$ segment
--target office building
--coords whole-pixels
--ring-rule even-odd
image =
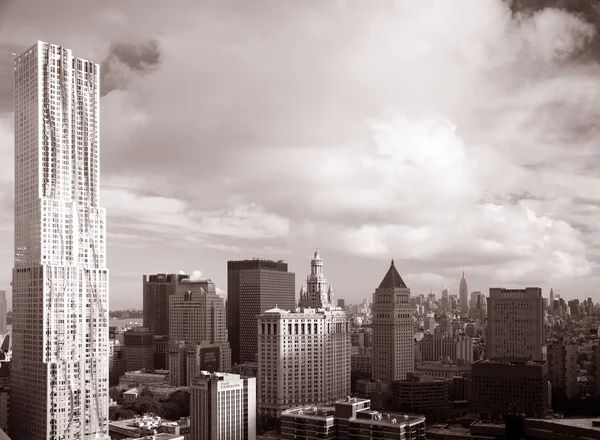
[[[189,347],[190,356],[195,357],[196,346],[202,344],[214,344],[219,346],[219,352],[222,359],[221,371],[228,371],[231,366],[231,353],[227,339],[227,332],[225,319],[226,313],[222,298],[216,294],[215,284],[209,278],[197,278],[195,279],[183,279],[178,283],[175,294],[169,297],[170,304],[169,333],[169,368],[174,370],[178,368],[173,362],[188,364],[187,355],[185,360],[179,359],[182,355],[180,349],[182,344]],[[181,380],[182,384],[186,384],[189,380],[186,374]]]
[[[514,360],[493,359],[477,362],[472,365],[472,372],[471,411],[485,419],[500,420],[507,414],[511,412],[522,413],[528,417],[543,418],[547,415],[549,408],[549,378],[548,363],[544,361]]]
[[[127,372],[127,361],[125,356],[123,343],[116,339],[109,339],[109,386],[112,387],[118,386],[120,378]]]
[[[99,65],[74,56],[67,48],[41,42],[37,43],[15,58],[15,202],[13,297],[13,366],[11,374],[11,437],[16,440],[108,438],[108,274],[105,255],[106,215],[99,203]]]
[[[527,287],[523,289],[490,288],[490,294],[488,300],[488,317],[486,341],[486,358],[507,358],[530,359],[536,361],[546,360],[546,338],[544,320],[544,311],[542,293],[540,288]]]
[[[347,397],[336,402],[334,406],[306,406],[286,410],[281,416],[281,440],[361,440],[382,439],[425,440],[425,417],[375,411],[371,407],[371,402],[367,399]]]
[[[392,382],[391,389],[394,409],[398,411],[412,413],[423,414],[430,418],[448,418],[450,414],[451,408],[449,397],[449,380],[422,374],[409,373],[406,380]]]
[[[143,326],[147,328],[154,335],[169,335],[169,296],[175,294],[177,285],[181,280],[190,278],[187,274],[167,274],[162,273],[153,275],[143,275]]]
[[[462,277],[460,281],[459,288],[459,293],[460,309],[462,313],[468,313],[469,309],[468,286],[464,271],[463,269]]]
[[[413,310],[410,304],[410,290],[400,276],[392,260],[390,268],[373,295],[372,316],[373,340],[373,380],[388,382],[396,380],[402,380],[406,378],[406,374],[414,370],[414,343]]]
[[[228,261],[227,288],[227,327],[229,344],[231,348],[232,364],[251,362],[256,362],[257,344],[256,340],[257,316],[261,313],[277,306],[287,310],[292,310],[296,308],[295,288],[295,274],[288,272],[288,264],[282,261],[251,259],[252,260]]]
[[[153,334],[149,332],[147,328],[143,327],[134,327],[123,333],[123,351],[128,371],[149,370],[153,369],[154,361],[154,339]]]
[[[316,403],[323,405],[330,405],[340,398],[350,393],[351,366],[351,346],[350,331],[352,316],[333,305],[325,303],[323,308],[310,308],[288,311],[277,308],[269,310],[260,315],[258,322],[258,387],[259,391],[258,404],[261,412],[277,417],[285,410],[292,407]]]
[[[553,339],[548,341],[548,360],[550,380],[553,389],[559,389],[563,390],[568,398],[573,398],[579,394],[578,370],[578,347],[576,343],[563,338]]]
[[[9,428],[10,412],[10,362],[2,361],[0,364],[0,429],[7,433]]]
[[[345,309],[345,300],[340,298],[340,299],[337,300],[337,306],[340,308]]]
[[[170,380],[170,385],[174,387],[189,386],[199,371],[207,371],[210,373],[231,369],[230,360],[230,354],[228,350],[222,350],[222,343],[208,343],[194,344],[181,342],[171,344],[170,349],[170,366],[169,370]]]
[[[191,439],[214,440],[256,440],[256,379],[225,373],[210,373],[203,370],[192,382],[190,393],[190,411]]]
[[[453,337],[449,337],[439,333],[432,335],[426,335],[419,341],[415,343],[415,359],[417,363],[424,362],[437,362],[443,359],[454,361],[461,359],[470,363],[473,362],[473,338],[462,335]]]

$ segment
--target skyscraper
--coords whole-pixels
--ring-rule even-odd
[[[463,269],[462,277],[460,281],[459,290],[460,309],[462,313],[468,313],[469,309],[469,304],[468,289],[467,280],[466,280],[464,271]]]
[[[247,362],[256,362],[257,344],[257,316],[261,313],[276,306],[289,310],[296,309],[295,288],[295,274],[288,271],[287,263],[280,261],[254,259],[228,262],[227,315],[228,336],[232,354],[232,364]]]
[[[406,379],[406,374],[414,370],[414,337],[413,310],[410,304],[410,290],[400,276],[392,260],[390,268],[373,295],[372,316],[373,340],[373,379],[385,382],[389,382]]]
[[[153,275],[143,275],[143,326],[148,328],[149,332],[155,335],[169,335],[169,297],[175,293],[177,284],[182,280],[189,278],[189,275],[181,274],[157,274]]]
[[[99,65],[74,56],[69,49],[42,42],[38,42],[22,54],[15,57],[15,267],[13,271],[13,353],[11,377],[11,437],[16,440],[71,439],[108,439],[108,272],[105,259],[105,210],[99,207]]]
[[[307,277],[306,286],[302,286],[300,293],[299,304],[300,307],[322,308],[328,305],[333,305],[333,286],[329,285],[323,271],[323,262],[320,256],[318,246],[314,252],[314,256],[311,262],[311,273]]]
[[[5,335],[7,332],[7,306],[6,293],[3,289],[1,292],[0,290],[0,334]]]
[[[490,359],[495,358],[511,358],[530,359],[534,361],[546,361],[546,340],[544,320],[544,312],[542,292],[540,288],[528,287],[523,289],[490,288],[490,294],[488,300],[488,321],[486,343],[486,357]]]

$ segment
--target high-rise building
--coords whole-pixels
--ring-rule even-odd
[[[105,254],[106,222],[104,209],[99,207],[99,65],[76,57],[66,48],[39,41],[15,59],[15,222],[13,288],[13,367],[11,373],[11,437],[16,440],[75,439],[108,439],[108,293],[109,285]]]
[[[414,370],[414,338],[413,311],[410,302],[410,290],[400,276],[392,260],[390,268],[373,295],[372,316],[373,340],[373,379],[377,381],[389,382],[406,379],[406,375]]]
[[[553,389],[559,388],[564,391],[568,398],[572,398],[579,394],[578,369],[578,348],[577,344],[564,338],[548,340],[548,358],[550,381]]]
[[[7,306],[6,293],[4,290],[0,290],[0,334],[5,335],[7,334]]]
[[[223,371],[228,371],[231,366],[231,353],[227,339],[226,314],[223,299],[217,295],[215,285],[209,278],[198,278],[196,279],[184,279],[179,282],[175,293],[169,297],[170,304],[169,311],[170,315],[169,322],[169,368],[172,368],[171,361],[176,362],[181,356],[181,349],[182,343],[192,348],[187,351],[187,356],[192,356],[195,363],[196,353],[196,346],[202,344],[217,344],[219,348],[219,357],[222,361],[220,366]],[[187,375],[182,380],[184,387],[188,380]]]
[[[242,377],[236,374],[218,373],[211,373],[203,371],[192,381],[190,393],[190,413],[191,439],[214,440],[256,440],[256,378]]]
[[[468,313],[469,309],[468,285],[465,276],[464,270],[463,269],[462,277],[460,281],[459,289],[459,293],[460,309],[462,313]]]
[[[551,315],[553,313],[554,309],[554,300],[555,302],[554,292],[552,288],[550,290],[549,296],[548,307],[548,311]]]
[[[473,363],[473,338],[462,335],[451,337],[439,333],[432,335],[427,335],[415,344],[415,357],[417,362],[437,362],[443,359],[454,361],[463,360],[469,363]]]
[[[259,409],[264,413],[279,417],[282,411],[291,407],[313,403],[329,405],[350,393],[351,365],[351,331],[352,315],[333,305],[325,294],[329,290],[323,276],[319,279],[319,287],[313,291],[324,293],[319,302],[320,308],[301,308],[296,311],[288,311],[277,308],[266,311],[258,318],[258,369]],[[314,265],[321,259],[316,257],[311,263],[311,274],[316,273]],[[314,285],[309,284],[309,291]]]
[[[169,297],[175,293],[177,284],[182,280],[189,278],[189,275],[181,274],[166,274],[162,273],[153,275],[143,275],[143,325],[147,328],[149,332],[155,335],[169,335]]]
[[[227,310],[227,327],[229,344],[231,348],[232,364],[243,362],[256,362],[256,335],[257,322],[256,317],[261,313],[276,306],[289,310],[296,309],[295,288],[295,274],[288,272],[288,264],[282,261],[276,261],[256,259],[228,261]]]
[[[153,334],[149,332],[146,327],[135,327],[123,333],[123,353],[126,360],[127,371],[152,370],[154,363],[154,341]]]
[[[488,318],[486,344],[486,355],[487,359],[496,358],[505,358],[528,359],[535,361],[546,360],[546,341],[542,292],[540,288],[529,287],[522,289],[490,288],[490,294],[488,300]]]

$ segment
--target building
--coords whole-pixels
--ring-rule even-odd
[[[361,440],[382,439],[425,440],[425,417],[392,413],[383,413],[372,410],[368,399],[364,399],[348,397],[335,402],[335,406],[320,407],[316,406],[311,406],[289,409],[282,414],[281,423],[281,440]]]
[[[516,360],[497,359],[475,362],[472,367],[471,411],[485,419],[500,420],[507,414],[511,412],[516,412],[524,414],[528,417],[545,417],[549,410],[549,378],[548,363],[544,361]]]
[[[159,336],[168,336],[169,332],[169,296],[175,294],[177,285],[181,280],[190,278],[187,274],[167,274],[161,273],[153,275],[143,275],[143,325],[153,334]]]
[[[523,289],[490,288],[490,293],[488,301],[488,316],[486,340],[486,358],[523,358],[538,361],[546,360],[546,338],[544,320],[544,308],[541,288],[528,287]]]
[[[329,285],[323,271],[323,262],[320,256],[318,246],[314,252],[314,256],[311,262],[311,273],[307,277],[306,285],[301,287],[299,302],[299,308],[321,308],[333,305],[333,295],[334,297],[333,287]]]
[[[351,373],[361,373],[372,377],[372,367],[373,365],[372,348],[360,348],[356,353],[351,354]]]
[[[560,339],[553,339],[548,341],[548,360],[550,380],[553,389],[562,389],[568,398],[573,398],[579,394],[578,370],[578,345],[575,343],[562,338]]]
[[[124,346],[118,339],[109,339],[109,386],[112,387],[117,386],[121,377],[127,372],[127,360],[124,351]]]
[[[168,351],[169,349],[168,334],[164,335],[158,335],[154,334],[153,337],[153,368],[158,370],[161,369],[167,369],[168,363],[167,365]]]
[[[235,374],[217,373],[211,373],[204,371],[192,381],[190,396],[190,409],[191,439],[216,440],[256,440],[256,379],[240,376]]]
[[[459,295],[460,307],[461,313],[468,313],[469,308],[468,286],[464,271],[463,269],[462,277],[460,281],[459,288]]]
[[[432,376],[436,378],[442,378],[451,379],[457,376],[461,376],[466,373],[471,373],[471,364],[459,365],[455,364],[429,363],[427,364],[420,364],[416,365],[415,369],[415,373],[425,374]]]
[[[76,57],[66,48],[39,41],[14,59],[15,85],[15,165],[13,305],[13,365],[11,377],[11,436],[14,440],[108,438],[108,273],[105,256],[106,212],[99,204],[99,65]]]
[[[229,370],[231,366],[231,353],[227,339],[227,329],[225,320],[226,314],[223,299],[217,295],[215,285],[210,279],[203,278],[183,279],[177,286],[176,293],[170,296],[169,345],[169,368],[175,370],[179,369],[174,362],[183,362],[188,365],[187,358],[180,360],[182,344],[188,346],[192,357],[195,358],[196,346],[202,344],[215,344],[219,346],[219,350],[222,361],[221,369],[225,371]],[[181,382],[172,382],[173,387],[188,384],[187,372],[185,376],[181,378]]]
[[[414,368],[414,331],[412,315],[413,310],[410,304],[410,291],[398,273],[392,260],[390,268],[373,295],[372,316],[373,340],[373,379],[388,382],[405,379],[407,373],[412,372]]]
[[[10,416],[10,362],[2,361],[0,364],[0,430],[8,432]]]
[[[447,359],[454,361],[461,359],[470,363],[473,362],[473,338],[461,335],[453,337],[448,337],[443,334],[435,334],[433,335],[425,335],[423,339],[415,343],[415,359],[418,363],[423,362],[437,362],[443,359]]]
[[[222,350],[222,344],[218,343],[212,344],[208,343],[196,344],[181,342],[182,343],[173,343],[170,348],[170,384],[175,387],[190,386],[192,381],[198,372],[203,371],[207,371],[211,373],[221,370],[230,370],[230,353],[226,350]]]
[[[351,366],[350,362],[351,354],[350,327],[352,319],[350,315],[336,307],[331,306],[323,309],[299,309],[293,312],[277,309],[269,310],[259,316],[258,331],[259,350],[258,387],[259,391],[258,404],[261,412],[277,417],[286,409],[315,402],[321,405],[330,405],[340,398],[350,393]]]
[[[154,339],[153,334],[148,331],[148,328],[142,327],[134,327],[123,333],[123,351],[128,371],[146,370],[150,370],[154,368]]]
[[[345,309],[345,300],[340,298],[337,301],[337,306],[340,308]]]
[[[288,272],[288,264],[281,260],[277,261],[254,259],[249,260],[228,261],[227,284],[227,325],[228,339],[232,355],[232,364],[244,362],[256,362],[255,356],[256,348],[254,352],[246,350],[244,355],[251,359],[241,360],[241,342],[242,332],[248,338],[254,338],[256,326],[256,316],[265,311],[278,305],[286,310],[292,310],[296,308],[295,289],[295,274]]]
[[[391,389],[394,409],[398,411],[410,413],[424,414],[428,417],[447,419],[451,410],[451,406],[449,398],[449,382],[447,379],[437,378],[428,375],[409,373],[406,380],[392,382]]]

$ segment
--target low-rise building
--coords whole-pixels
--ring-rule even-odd
[[[382,413],[371,409],[369,400],[349,397],[336,401],[335,406],[325,407],[317,407],[313,406],[289,409],[283,412],[281,420],[281,440],[288,440],[343,440],[368,440],[376,438],[382,439],[425,440],[425,417],[391,413]]]

